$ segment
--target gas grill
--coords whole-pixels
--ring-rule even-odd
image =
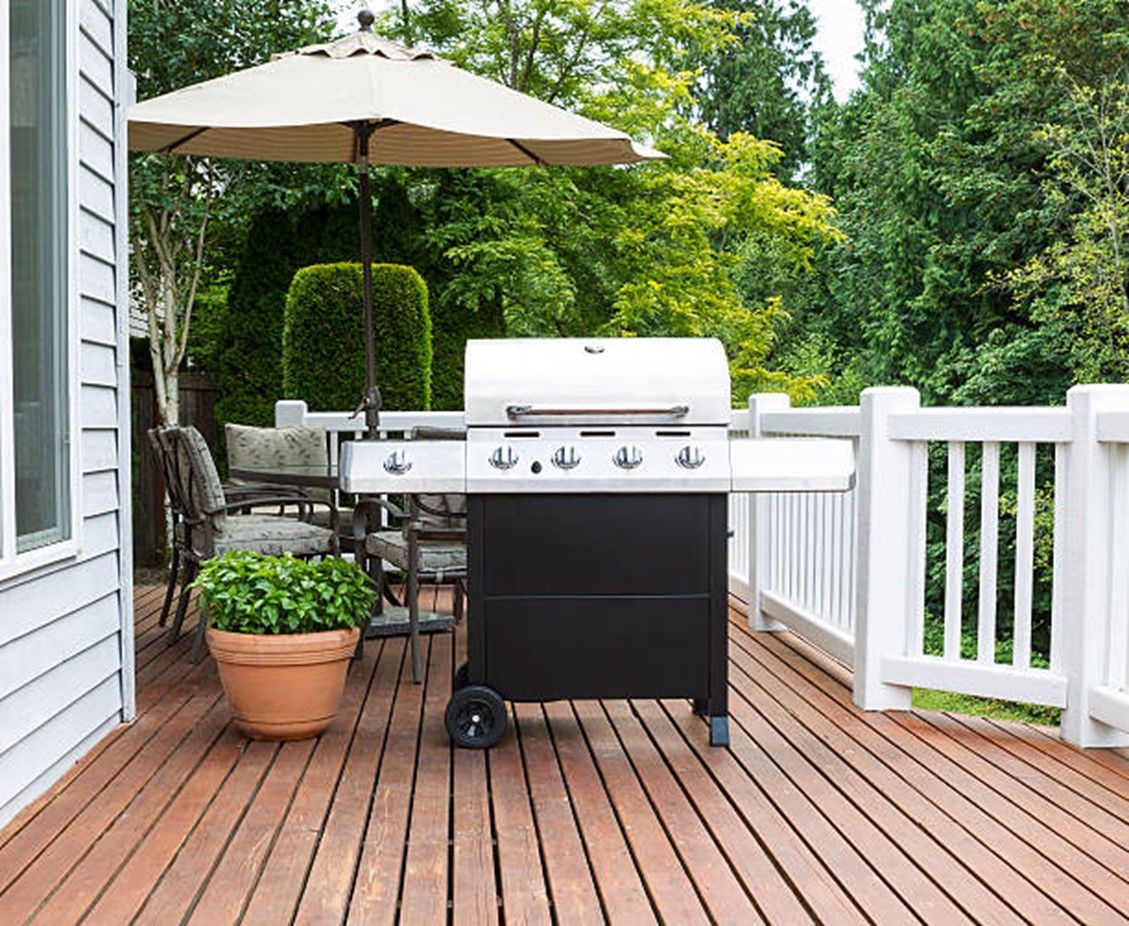
[[[853,449],[846,441],[807,439],[729,439],[730,383],[724,350],[716,339],[517,339],[472,341],[467,344],[465,371],[466,440],[391,440],[350,442],[343,447],[340,467],[343,490],[363,494],[466,493],[467,499],[468,569],[468,663],[460,669],[447,713],[447,728],[458,745],[489,747],[504,734],[508,717],[504,701],[639,697],[690,698],[696,712],[709,718],[710,744],[727,744],[727,494],[731,492],[844,491],[853,484]]]

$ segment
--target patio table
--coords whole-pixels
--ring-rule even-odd
[[[229,469],[229,478],[249,482],[296,486],[302,488],[317,488],[335,490],[339,489],[339,478],[336,463],[314,465],[274,464],[258,467],[234,467]]]

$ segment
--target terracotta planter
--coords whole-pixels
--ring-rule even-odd
[[[207,633],[208,646],[217,664],[222,685],[234,712],[236,725],[251,739],[294,740],[315,737],[331,724],[339,707],[348,666],[358,639],[359,629],[288,635],[259,635],[229,632],[208,628]]]

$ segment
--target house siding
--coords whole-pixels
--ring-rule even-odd
[[[130,85],[125,56],[125,0],[79,0],[74,60],[77,66],[78,146],[76,260],[80,344],[78,348],[82,535],[80,555],[0,584],[0,827],[74,764],[92,745],[133,714],[132,584],[129,539],[129,403],[127,326],[125,107]]]

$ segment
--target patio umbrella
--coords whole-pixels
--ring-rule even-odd
[[[373,14],[366,10],[357,15],[361,30],[338,40],[275,56],[267,63],[184,88],[134,105],[129,111],[129,146],[132,150],[263,160],[355,163],[360,181],[360,236],[365,330],[366,389],[363,401],[367,437],[376,438],[379,426],[380,395],[375,380],[372,305],[369,164],[435,167],[482,167],[625,164],[663,158],[661,153],[637,144],[623,133],[468,72],[427,51],[406,47],[372,33]]]

